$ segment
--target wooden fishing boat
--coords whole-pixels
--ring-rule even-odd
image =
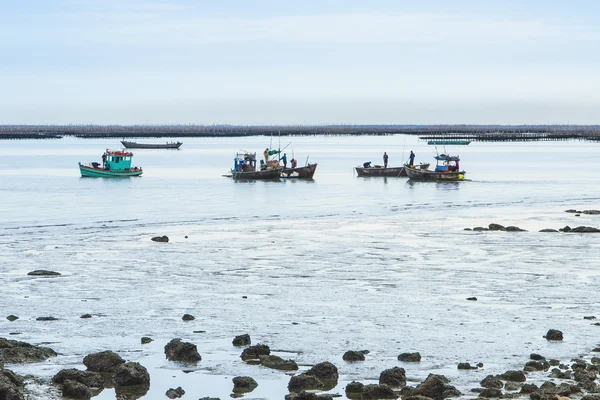
[[[417,168],[414,166],[405,165],[405,170],[410,180],[421,181],[436,181],[440,182],[449,181],[457,181],[464,180],[465,172],[460,170],[460,158],[457,156],[452,156],[444,154],[441,154],[434,157],[436,160],[436,168],[433,170]]]
[[[256,163],[256,153],[237,153],[234,162],[234,167],[231,171],[231,175],[227,175],[234,179],[239,180],[278,180],[280,177],[283,169],[276,160],[271,161],[266,164],[261,159],[261,166],[257,170]]]
[[[390,167],[386,168],[382,166],[376,165],[374,166],[364,167],[355,167],[356,172],[359,177],[406,177],[407,175],[404,167]],[[429,163],[425,164],[421,164],[416,167],[425,169],[429,167]]]
[[[426,143],[429,145],[469,145],[471,142],[471,140],[430,140]]]
[[[177,141],[179,142],[168,142],[164,144],[153,144],[139,143],[122,140],[121,142],[125,148],[146,149],[177,149],[184,143]]]
[[[140,176],[143,172],[141,167],[131,167],[131,164],[133,153],[119,150],[115,151],[106,149],[102,157],[102,163],[94,162],[87,164],[78,163],[82,177],[123,177]]]
[[[315,173],[318,163],[313,163],[305,166],[293,168],[284,168],[282,172],[282,177],[287,178],[312,179]]]

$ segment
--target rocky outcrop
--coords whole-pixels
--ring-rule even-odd
[[[520,393],[527,394],[538,392],[539,390],[538,386],[534,384],[529,384],[525,383],[527,384],[523,384],[521,388]]]
[[[169,240],[168,236],[164,235],[162,236],[157,236],[152,238],[151,240],[155,242],[169,242]]]
[[[419,352],[415,352],[411,353],[402,353],[398,356],[398,360],[400,361],[407,362],[420,362],[421,360],[421,356]]]
[[[251,346],[243,350],[243,351],[240,357],[245,361],[253,359],[258,359],[262,356],[270,355],[270,349],[268,345],[256,344],[258,345]]]
[[[363,352],[359,351],[348,351],[344,353],[343,357],[342,357],[344,361],[351,362],[365,361],[365,355]]]
[[[365,385],[359,382],[353,381],[346,385],[345,391],[346,395],[349,399],[361,399],[362,397],[362,391],[364,386]]]
[[[58,320],[58,318],[51,316],[46,316],[42,317],[38,317],[37,316],[36,321],[54,321]]]
[[[253,378],[245,376],[241,376],[237,377],[233,377],[232,381],[234,385],[233,390],[234,393],[244,393],[253,391],[258,385],[258,384]]]
[[[6,317],[7,320],[11,322],[15,321],[15,320],[19,319],[19,317],[14,315],[10,315]]]
[[[491,231],[506,231],[506,227],[503,226],[503,225],[492,223],[493,224],[489,224],[488,229]]]
[[[69,398],[76,399],[91,399],[92,395],[92,391],[89,387],[82,383],[77,381],[67,380],[62,385],[62,395]]]
[[[184,362],[195,363],[193,362],[201,361],[201,357],[197,350],[197,346],[191,343],[182,341],[178,338],[172,340],[164,347],[164,351],[167,359],[171,361]]]
[[[57,355],[55,351],[46,347],[35,346],[28,343],[8,339],[0,338],[0,361],[9,364],[15,364],[40,362]]]
[[[364,386],[362,390],[362,399],[366,400],[375,399],[396,399],[400,396],[395,393],[391,387],[385,384],[370,384]]]
[[[577,233],[599,233],[600,231],[600,229],[592,227],[584,226],[579,226],[577,227],[572,229],[568,232]]]
[[[152,338],[148,337],[142,337],[141,340],[141,344],[148,344],[152,342],[153,340]]]
[[[185,393],[185,392],[181,387],[177,387],[176,389],[171,388],[167,390],[168,391],[164,394],[170,399],[174,399],[182,397]]]
[[[0,399],[5,400],[24,400],[23,389],[23,379],[18,376],[11,371],[4,369],[0,369]]]
[[[79,317],[82,319],[87,319],[92,318],[92,315],[88,313],[89,314],[84,314]]]
[[[406,373],[404,368],[395,367],[390,369],[387,369],[381,372],[379,379],[379,383],[387,385],[391,387],[400,388],[406,386]]]
[[[26,275],[33,276],[61,276],[61,273],[55,271],[45,270],[35,270],[30,272]]]
[[[96,388],[104,388],[104,379],[100,373],[88,371],[83,371],[76,369],[64,369],[57,373],[52,379],[53,382],[57,384],[62,384],[67,381],[73,381],[81,383],[87,387]]]
[[[119,355],[112,351],[106,351],[90,354],[83,358],[83,363],[89,371],[106,373],[107,372],[114,372],[118,366],[126,362]]]
[[[525,382],[526,378],[525,374],[521,371],[514,370],[510,370],[498,376],[501,379],[506,381],[519,382]]]
[[[119,365],[116,369],[113,379],[114,384],[118,386],[125,386],[148,385],[150,384],[150,376],[146,368],[140,364],[136,362],[128,362]]]
[[[545,228],[547,229],[542,229],[538,232],[549,233],[555,233],[559,232],[559,231],[555,229]]]
[[[274,369],[291,371],[298,370],[298,366],[295,361],[291,360],[285,360],[280,357],[273,355],[264,355],[259,357],[261,365],[268,368]]]
[[[492,388],[485,388],[479,393],[479,397],[490,398],[498,398],[502,397],[502,392],[500,389]]]
[[[244,335],[239,335],[234,338],[232,342],[233,346],[246,346],[251,344],[251,339],[249,334],[242,334]]]
[[[492,375],[487,375],[480,383],[480,385],[485,388],[498,389],[499,389],[503,388],[504,384],[503,383],[499,378]]]
[[[182,316],[182,320],[185,321],[190,321],[195,320],[195,317],[193,315],[189,314],[185,314]]]
[[[478,369],[478,367],[476,366],[471,366],[470,363],[468,363],[462,362],[464,363],[460,363],[457,365],[457,369],[462,370],[467,370]]]
[[[313,375],[305,373],[300,374],[292,376],[288,384],[289,391],[294,391],[298,392],[304,390],[308,390],[321,389],[325,386],[318,378]]]
[[[305,372],[308,374],[313,375],[321,381],[337,381],[339,378],[338,370],[336,366],[329,362],[324,362],[317,364],[307,371]]]
[[[426,379],[414,389],[412,395],[416,395],[425,396],[435,400],[442,400],[448,397],[454,397],[460,395],[460,392],[455,387],[448,384],[448,379],[441,375],[430,374]]]
[[[563,334],[561,331],[553,329],[550,329],[544,337],[545,338],[550,341],[559,341],[563,340]]]
[[[529,361],[525,364],[524,371],[530,372],[533,371],[547,371],[550,367],[549,363],[547,361],[543,360],[535,361],[537,360],[531,360],[533,361]]]

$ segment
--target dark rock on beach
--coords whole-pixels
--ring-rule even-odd
[[[195,320],[195,317],[193,315],[189,314],[185,314],[182,316],[182,320],[185,321],[190,321]]]
[[[527,231],[523,229],[515,226],[507,226],[506,229],[507,232],[524,232]]]
[[[493,224],[489,224],[488,229],[491,231],[506,231],[506,227],[503,226],[503,225],[492,223]]]
[[[462,362],[464,363],[460,363],[457,365],[457,369],[462,370],[467,370],[478,369],[478,367],[476,366],[471,366],[470,363],[468,363]]]
[[[298,392],[303,390],[307,390],[322,389],[325,385],[318,378],[313,375],[305,373],[300,374],[292,376],[288,384],[288,388],[290,391],[294,391]]]
[[[355,398],[359,399],[362,398],[362,391],[364,386],[365,385],[359,382],[353,381],[346,385],[345,392],[347,397],[351,399],[355,399]]]
[[[504,389],[508,391],[517,391],[521,389],[522,385],[523,384],[519,382],[515,382],[507,381],[504,386]]]
[[[157,236],[152,238],[151,240],[155,242],[169,242],[169,240],[168,236],[164,235],[162,236]]]
[[[118,354],[112,351],[111,350],[90,354],[83,358],[83,363],[89,371],[106,373],[107,372],[114,372],[118,366],[126,362]]]
[[[26,275],[33,276],[61,276],[61,274],[59,272],[47,270],[35,270],[30,272]]]
[[[289,371],[298,370],[298,366],[295,361],[291,360],[285,360],[280,357],[273,355],[262,355],[264,356],[259,356],[261,365],[268,368],[281,370],[285,370]]]
[[[560,232],[570,232],[571,230],[572,229],[568,226],[564,226],[566,227],[559,229]]]
[[[167,390],[168,391],[164,394],[170,399],[174,399],[182,397],[185,393],[185,392],[181,387],[177,387],[176,389],[171,388]]]
[[[196,362],[201,360],[201,357],[197,350],[197,346],[191,343],[187,342],[183,342],[178,338],[172,340],[164,347],[164,351],[167,359],[171,361],[184,362]]]
[[[141,340],[141,344],[148,344],[152,342],[153,340],[152,338],[148,337],[142,337]]]
[[[523,384],[520,391],[521,393],[526,394],[534,393],[539,391],[539,387],[537,385],[533,384],[529,384],[525,383],[527,384]]]
[[[480,383],[480,385],[485,388],[499,389],[503,388],[504,385],[502,381],[497,377],[492,375],[487,375]]]
[[[421,356],[419,352],[415,352],[411,353],[402,353],[398,356],[398,360],[400,361],[407,362],[420,362],[421,360]]]
[[[359,351],[348,351],[344,353],[343,357],[342,357],[344,361],[351,362],[365,361],[365,355],[363,352]]]
[[[77,381],[67,380],[62,385],[62,396],[75,399],[91,399],[92,395],[91,389],[83,383]]]
[[[362,390],[362,399],[368,400],[369,399],[396,399],[400,396],[395,393],[391,387],[385,384],[370,384],[364,386]]]
[[[501,379],[506,381],[519,382],[525,382],[526,378],[525,374],[521,371],[514,370],[510,370],[498,376]]]
[[[466,299],[466,300],[471,301],[476,301],[478,300],[477,297],[469,297],[467,298]]]
[[[246,346],[251,344],[251,339],[249,334],[242,334],[244,335],[239,335],[234,338],[232,342],[233,346]]]
[[[15,321],[16,320],[20,318],[14,315],[10,315],[5,318],[11,322]]]
[[[545,338],[550,341],[559,341],[563,340],[563,334],[561,331],[553,329],[550,329],[544,337]]]
[[[55,357],[57,355],[55,351],[46,347],[35,346],[28,343],[0,338],[0,361],[9,364],[13,364],[30,363],[43,361],[51,357]]]
[[[234,393],[244,393],[253,391],[258,385],[258,384],[253,378],[245,376],[241,376],[237,377],[233,377],[232,381],[234,385],[233,389]]]
[[[104,388],[104,378],[100,373],[88,371],[83,371],[76,369],[64,369],[57,373],[52,379],[53,382],[57,384],[62,384],[67,381],[73,381],[78,382],[88,387],[99,388]]]
[[[113,378],[114,385],[121,386],[150,385],[150,376],[146,368],[140,364],[136,362],[127,362],[122,364],[121,364],[116,368],[114,377]]]
[[[538,232],[551,233],[555,233],[559,232],[559,231],[555,229],[545,228],[547,229],[543,229]]]
[[[243,350],[243,351],[240,357],[245,361],[253,359],[259,359],[261,355],[270,355],[270,349],[268,345],[256,344],[258,345],[251,346]]]
[[[486,231],[490,230],[488,228],[480,227],[476,227],[472,229],[474,230],[473,231]]]
[[[502,397],[502,392],[500,389],[494,388],[485,388],[479,393],[479,397],[490,398],[498,398]]]
[[[85,319],[92,318],[92,315],[90,314],[84,314],[80,316],[81,319]]]
[[[537,361],[533,360],[532,361],[528,361],[525,365],[524,370],[529,372],[532,371],[547,371],[550,367],[549,363],[544,360]]]
[[[584,226],[579,226],[577,227],[572,229],[568,232],[577,233],[599,233],[600,231],[600,229],[592,227]]]
[[[419,395],[429,397],[435,400],[442,400],[448,397],[455,397],[461,394],[455,387],[448,384],[448,379],[442,375],[430,374],[423,382],[416,387],[412,394],[413,395]]]
[[[530,359],[533,360],[539,361],[541,360],[545,360],[545,356],[544,358],[542,355],[534,353],[533,353],[531,354],[530,355]]]
[[[387,369],[381,372],[379,379],[379,383],[387,385],[391,387],[396,387],[400,388],[406,386],[406,372],[404,368],[396,367],[389,369]]]
[[[289,394],[284,397],[285,400],[317,400],[321,398],[321,397],[314,393],[305,391],[300,391],[302,392],[294,392]]]
[[[16,375],[12,370],[2,369],[0,362],[0,399],[5,400],[23,400],[24,396],[22,392],[23,391],[24,381],[20,376]]]
[[[318,364],[317,364],[307,371],[305,373],[313,375],[322,381],[337,381],[339,378],[338,370],[336,366],[329,362],[323,362]]]
[[[46,316],[44,317],[40,317],[36,318],[36,321],[55,321],[59,319],[52,316]]]

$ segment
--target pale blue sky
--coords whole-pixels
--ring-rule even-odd
[[[491,0],[487,1],[317,0],[290,1],[256,0],[195,1],[189,0],[3,0],[0,7],[0,124],[30,123],[154,123],[309,124],[332,123],[432,124],[441,123],[557,123],[600,124],[600,5],[595,1]]]

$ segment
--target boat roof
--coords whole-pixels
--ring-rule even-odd
[[[440,154],[434,157],[434,158],[439,161],[460,161],[460,160],[459,156],[452,156],[444,154]]]
[[[133,154],[134,153],[123,150],[112,150],[106,149],[105,153],[106,155],[121,156],[133,156]]]

